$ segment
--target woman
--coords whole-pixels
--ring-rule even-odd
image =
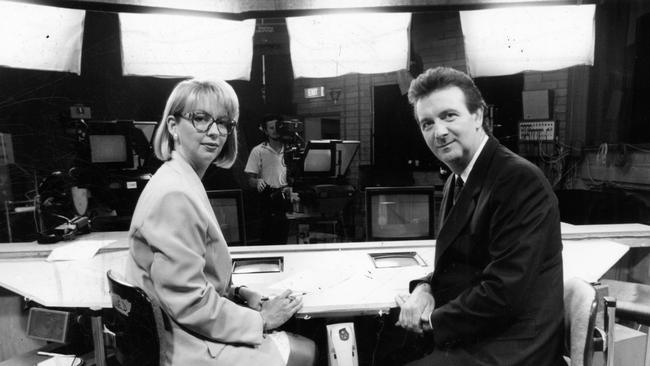
[[[130,254],[126,272],[127,280],[142,289],[151,297],[159,302],[163,310],[171,319],[170,329],[164,331],[163,344],[167,344],[161,365],[279,365],[294,364],[308,365],[313,363],[314,345],[311,340],[282,332],[266,333],[285,323],[302,305],[302,300],[290,297],[288,291],[263,303],[259,294],[245,287],[231,288],[231,257],[201,181],[202,176],[213,161],[217,166],[229,168],[235,159],[237,151],[237,137],[236,124],[239,114],[238,99],[232,87],[224,81],[186,80],[178,84],[169,96],[162,119],[156,130],[153,144],[156,156],[164,162],[143,190],[136,207],[129,232]],[[236,304],[235,299],[245,303],[247,307]]]

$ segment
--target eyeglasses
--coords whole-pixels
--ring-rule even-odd
[[[190,121],[197,132],[204,133],[209,131],[213,123],[216,124],[218,134],[222,136],[230,135],[237,125],[237,121],[224,117],[215,118],[208,113],[204,112],[188,112],[186,113],[178,113],[174,115],[184,118]]]

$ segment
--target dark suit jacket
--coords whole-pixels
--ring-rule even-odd
[[[563,301],[562,247],[557,199],[547,179],[537,167],[499,144],[496,139],[490,137],[478,158],[455,204],[445,219],[453,176],[446,182],[441,210],[442,225],[436,243],[434,272],[425,278],[411,282],[411,290],[424,280],[431,285],[435,303],[431,319],[436,352],[458,353],[472,358],[465,363],[461,360],[458,364],[542,366],[560,364],[562,351]]]

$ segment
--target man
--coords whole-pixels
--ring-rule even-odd
[[[289,224],[286,214],[291,203],[284,197],[290,193],[287,189],[287,169],[284,159],[284,144],[276,128],[277,122],[282,121],[282,116],[271,114],[265,116],[262,120],[260,127],[267,140],[254,147],[251,151],[245,170],[249,177],[249,186],[260,193],[261,214],[262,218],[260,238],[263,244],[287,244]]]
[[[398,324],[406,329],[432,337],[433,351],[411,365],[479,365],[540,366],[564,364],[561,356],[563,344],[563,293],[562,248],[558,204],[551,187],[542,172],[534,165],[505,148],[490,134],[483,117],[485,104],[479,91],[469,76],[451,68],[438,67],[426,71],[411,83],[409,96],[419,128],[430,149],[453,173],[445,184],[441,210],[441,226],[436,243],[434,271],[426,277],[410,283],[410,296],[398,296],[396,300],[401,309]]]

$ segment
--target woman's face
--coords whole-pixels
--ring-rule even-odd
[[[216,123],[212,123],[209,129],[204,132],[197,131],[192,122],[193,114],[195,119],[197,115],[201,118],[210,118],[210,116],[216,120],[221,118],[228,119],[227,112],[216,103],[208,103],[207,98],[203,98],[195,103],[192,107],[188,107],[182,112],[182,116],[173,117],[173,116],[168,117],[168,128],[175,142],[174,148],[194,169],[201,177],[205,172],[209,165],[218,157],[227,141],[228,135],[219,132]]]

